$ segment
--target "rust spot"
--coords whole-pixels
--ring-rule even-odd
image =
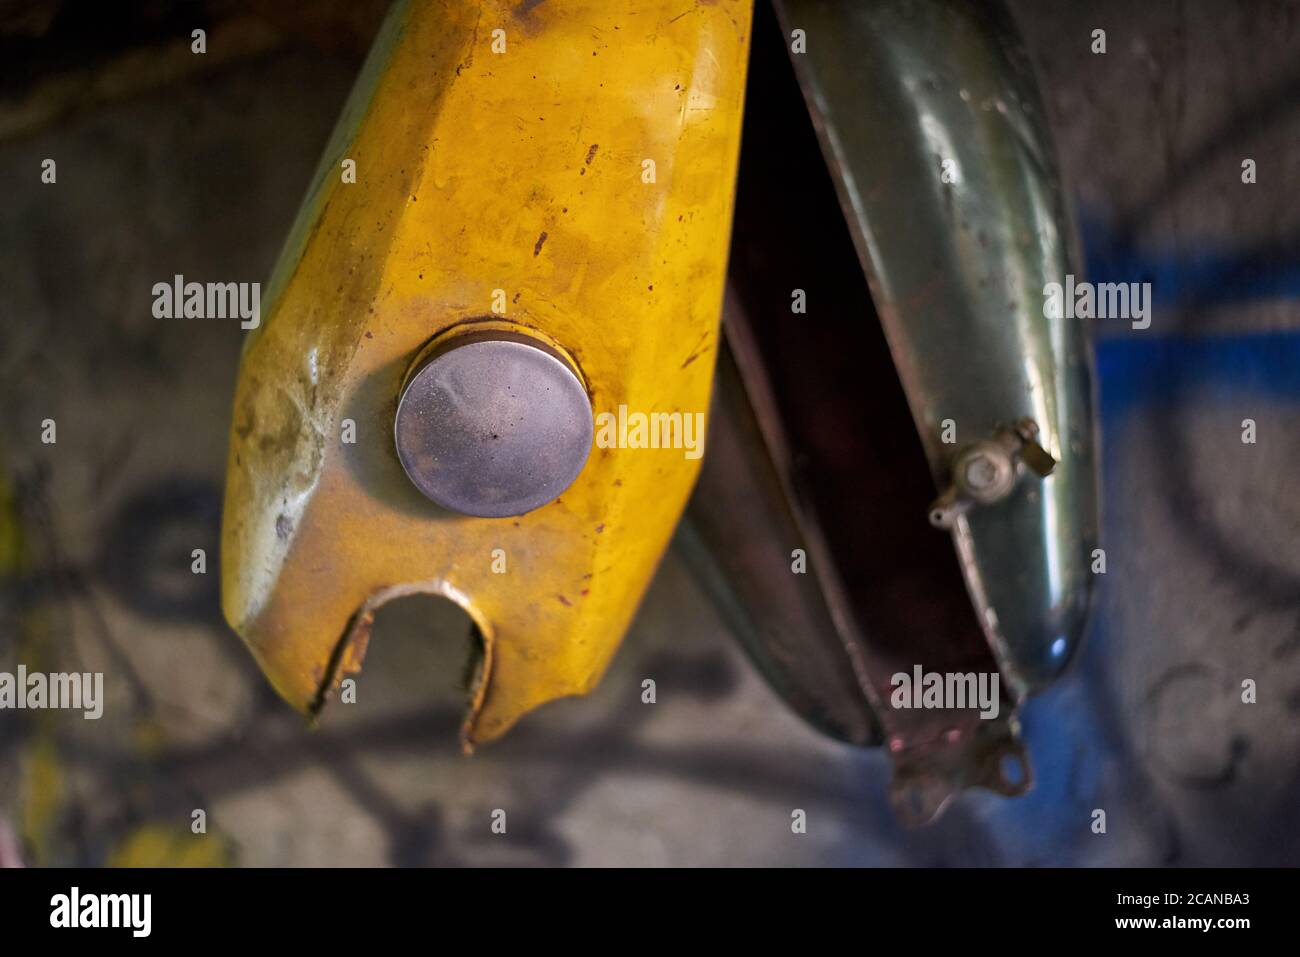
[[[534,257],[539,255],[543,245],[548,237],[548,233],[546,231],[542,231],[539,236],[535,245],[533,253]]]
[[[277,518],[275,527],[277,538],[282,542],[287,541],[292,531],[292,523],[288,516],[284,514],[280,514]]]
[[[598,144],[592,144],[589,149],[584,163],[589,166],[591,164],[598,149]]]
[[[329,692],[339,687],[346,676],[360,672],[367,648],[375,610],[367,604],[353,616],[331,653],[325,669],[314,668],[313,672],[317,685],[316,694],[307,707],[314,720],[322,711]]]
[[[247,440],[254,430],[256,421],[255,409],[250,405],[244,409],[245,417],[244,421],[235,423],[234,430],[241,440]]]
[[[708,352],[708,348],[703,347],[709,336],[709,332],[705,332],[701,337],[695,348],[682,364],[680,368],[685,369],[702,354]]]
[[[557,599],[566,607],[572,607],[571,603],[565,596],[561,595],[556,595]]]
[[[706,352],[709,350],[705,349],[691,355],[682,363],[681,368],[684,369],[697,359],[702,352]]]
[[[605,527],[605,523],[601,523],[597,525],[595,529],[598,534],[603,532]]]
[[[365,338],[369,339],[373,339],[373,333],[370,331],[366,331],[365,334]]]

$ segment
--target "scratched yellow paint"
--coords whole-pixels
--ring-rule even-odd
[[[223,609],[279,692],[297,708],[311,710],[321,689],[361,663],[370,611],[393,595],[421,590],[447,595],[467,609],[487,639],[484,667],[465,730],[465,743],[492,739],[541,702],[591,689],[608,664],[680,516],[700,465],[678,450],[594,449],[584,471],[559,500],[519,519],[477,519],[441,512],[413,490],[393,452],[392,419],[402,376],[423,343],[453,325],[491,317],[534,329],[569,350],[587,383],[595,411],[707,412],[718,334],[750,30],[749,0],[692,4],[683,0],[571,0],[563,3],[413,2],[392,13],[330,145],[271,283],[265,318],[246,344],[234,405],[222,547]],[[344,418],[356,422],[356,444],[339,440]],[[505,550],[507,573],[492,572],[494,549]],[[356,163],[356,183],[341,182],[345,158]],[[494,290],[504,291],[505,315],[492,315]]]

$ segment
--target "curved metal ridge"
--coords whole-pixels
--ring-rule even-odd
[[[938,488],[949,487],[958,455],[1028,419],[1037,427],[1036,442],[1057,464],[1046,477],[1023,468],[1006,496],[955,515],[951,527],[966,583],[990,646],[1018,698],[1058,677],[1082,638],[1092,587],[1090,565],[1098,534],[1091,359],[1085,329],[1076,321],[1046,315],[1044,286],[1077,272],[1073,236],[1041,104],[1013,26],[1000,7],[957,0],[923,3],[889,0],[869,3],[784,0],[778,4],[786,30],[804,30],[807,50],[792,56]]]

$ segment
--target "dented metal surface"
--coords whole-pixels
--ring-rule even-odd
[[[561,498],[518,518],[474,518],[442,510],[408,482],[393,446],[394,414],[404,378],[418,352],[439,333],[483,321],[512,323],[569,351],[595,410],[706,411],[713,372],[749,40],[749,3],[724,1],[683,10],[667,0],[640,0],[614,9],[600,2],[532,5],[428,1],[399,4],[391,13],[335,133],[271,283],[265,319],[247,342],[236,391],[222,537],[223,610],[280,694],[302,711],[315,711],[342,675],[359,667],[373,611],[388,599],[414,590],[442,594],[463,605],[483,635],[484,654],[464,737],[467,745],[499,736],[526,711],[556,697],[584,692],[598,680],[623,634],[690,492],[699,463],[679,450],[597,448]],[[340,167],[355,160],[355,182],[343,182]],[[351,421],[356,442],[342,439]]]

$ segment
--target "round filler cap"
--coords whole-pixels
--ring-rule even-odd
[[[593,413],[585,388],[568,361],[540,342],[522,334],[490,332],[455,336],[419,361],[404,385],[394,422],[397,454],[409,478],[425,496],[442,507],[479,518],[522,515],[554,500],[572,484],[587,460],[593,440]]]

